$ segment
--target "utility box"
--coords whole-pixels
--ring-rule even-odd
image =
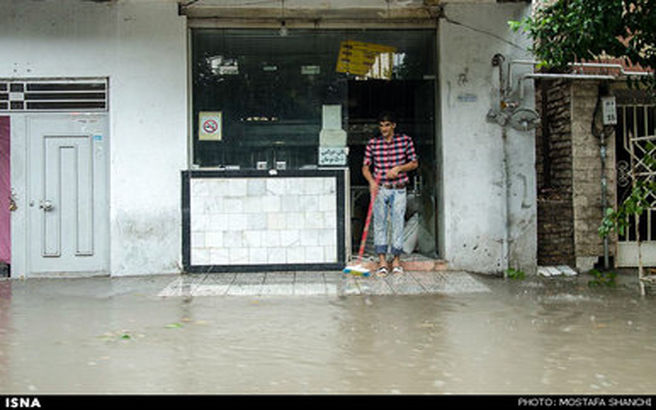
[[[602,97],[601,102],[602,100],[602,104],[603,124],[606,125],[617,125],[616,101],[614,96],[608,96],[606,97]]]

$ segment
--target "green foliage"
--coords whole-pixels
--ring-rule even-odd
[[[523,271],[516,269],[512,268],[508,268],[506,271],[507,277],[514,280],[521,280],[525,279],[525,274]]]
[[[508,23],[512,30],[527,32],[534,40],[532,51],[543,63],[546,67],[556,70],[565,70],[569,63],[594,60],[601,56],[624,59],[648,69],[656,69],[656,2],[652,0],[558,0],[549,5],[538,9],[535,14],[520,21],[512,21]],[[644,76],[643,80],[652,90],[656,90],[656,81],[653,76]]]
[[[616,279],[617,273],[610,271],[600,271],[596,269],[593,269],[587,273],[591,275],[595,278],[588,282],[588,286],[593,287],[616,287]]]
[[[639,216],[652,205],[648,197],[653,197],[656,192],[656,181],[649,181],[636,180],[629,196],[618,206],[617,210],[610,208],[606,209],[600,226],[598,230],[600,237],[604,238],[614,231],[623,236],[628,225],[628,216]],[[652,155],[656,150],[656,144],[648,141],[645,145],[646,154],[641,160],[645,167],[649,169],[656,169],[656,158]]]
[[[637,181],[634,186],[629,196],[618,206],[617,211],[612,208],[607,208],[598,231],[599,235],[603,238],[607,237],[610,233],[614,231],[623,236],[628,225],[628,216],[640,216],[650,205],[648,200],[648,196],[656,191],[656,182],[652,181]]]

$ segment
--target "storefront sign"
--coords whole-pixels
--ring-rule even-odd
[[[397,49],[394,47],[370,43],[348,40],[342,42],[341,45],[336,68],[336,72],[348,73],[363,76],[367,75],[376,61],[377,57],[382,54],[391,53],[395,53]]]
[[[222,112],[199,112],[199,140],[210,141],[222,141]]]

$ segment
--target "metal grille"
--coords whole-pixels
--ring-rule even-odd
[[[48,111],[70,111],[74,110],[87,111],[108,111],[108,84],[107,79],[82,79],[40,80],[0,79],[0,111],[19,112]]]
[[[616,131],[617,141],[616,145],[617,165],[617,199],[619,205],[629,196],[634,185],[638,182],[656,181],[656,125],[655,121],[656,105],[627,105],[618,107],[618,123]],[[625,242],[637,241],[638,237],[642,241],[656,241],[656,192],[649,194],[647,200],[650,207],[640,216],[637,228],[634,216],[629,218],[629,225],[624,235],[620,235],[619,240]]]

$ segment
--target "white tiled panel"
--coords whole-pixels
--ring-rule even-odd
[[[334,177],[231,178],[191,178],[190,183],[191,238],[191,265],[252,265],[275,264],[337,263],[337,203],[336,182]]]

